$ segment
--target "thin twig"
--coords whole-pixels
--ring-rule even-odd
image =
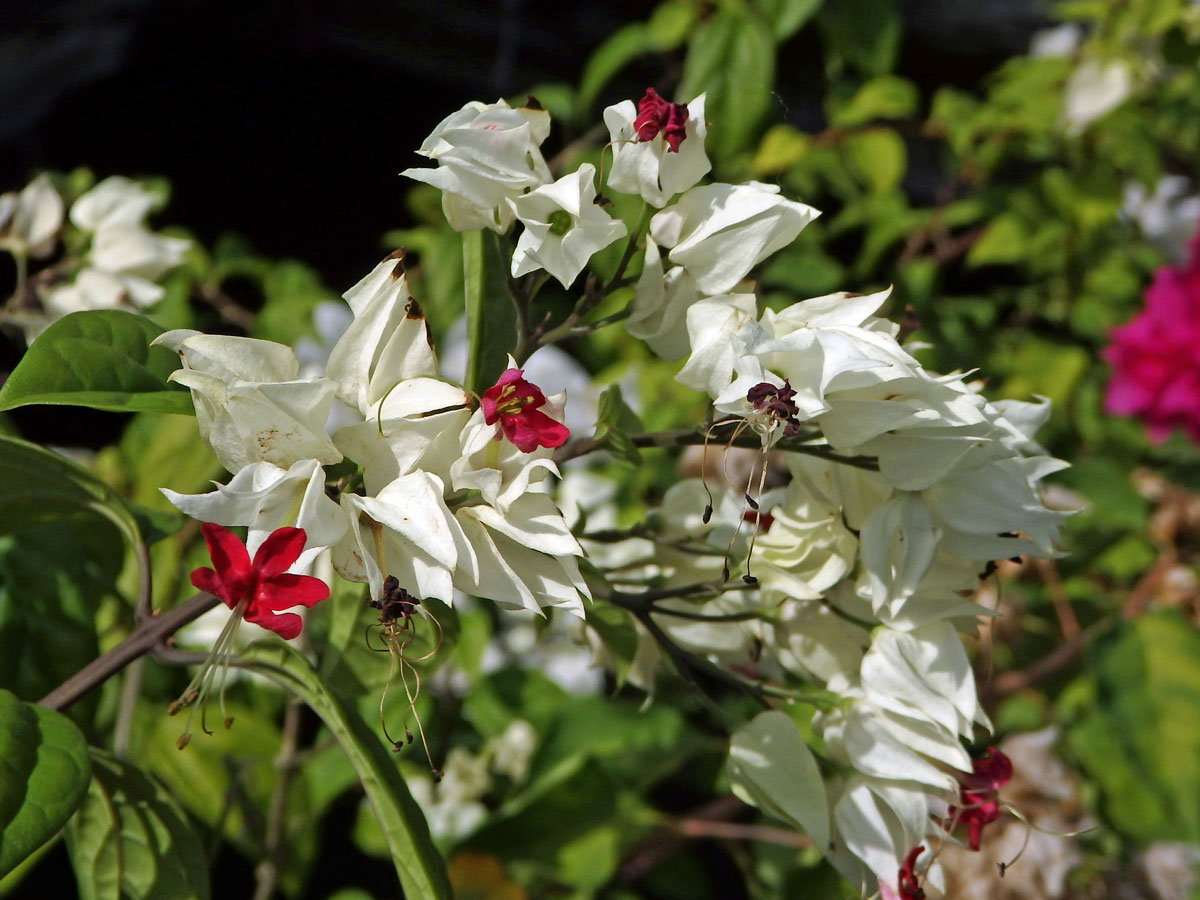
[[[221,602],[217,597],[201,592],[168,611],[139,623],[128,637],[114,648],[94,660],[40,700],[39,704],[50,709],[61,710],[75,702],[133,661],[162,647],[165,639]]]
[[[826,446],[806,443],[798,438],[785,438],[773,443],[773,449],[807,454],[836,463],[874,471],[878,469],[877,460],[872,457],[840,455]],[[634,446],[643,448],[656,447],[664,448],[703,445],[706,440],[705,432],[690,429],[647,433],[638,433],[627,435]],[[588,436],[569,441],[555,452],[555,462],[562,463],[604,448],[604,444]],[[726,442],[731,446],[761,449],[762,441],[757,434],[747,431]]]
[[[298,750],[302,711],[302,704],[294,698],[289,700],[286,706],[282,725],[281,744],[274,764],[277,774],[268,808],[264,839],[264,858],[255,869],[255,889],[252,900],[268,900],[274,895],[285,856],[285,815],[288,792],[298,765]]]

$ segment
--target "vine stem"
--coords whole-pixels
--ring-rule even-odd
[[[55,710],[65,709],[135,660],[163,649],[163,642],[180,628],[196,619],[220,603],[220,599],[208,593],[200,593],[159,615],[148,617],[139,622],[131,634],[119,644],[90,663],[39,701],[39,705]]]
[[[872,457],[841,455],[822,445],[809,444],[798,438],[785,438],[773,443],[772,449],[806,454],[837,463],[873,471],[878,471],[877,461]],[[640,448],[658,447],[663,448],[701,445],[713,442],[704,433],[693,429],[679,429],[659,432],[634,433],[628,436],[633,445]],[[569,441],[557,450],[554,457],[556,463],[561,463],[605,448],[604,443],[591,437],[584,437]],[[748,431],[725,442],[726,446],[761,449],[762,441],[758,435]]]

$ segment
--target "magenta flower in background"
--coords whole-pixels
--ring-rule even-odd
[[[1161,443],[1175,427],[1183,429],[1193,442],[1200,443],[1200,242],[1199,238],[1192,241],[1188,262],[1182,266],[1164,266],[1157,270],[1153,282],[1144,293],[1145,307],[1132,321],[1113,330],[1110,336],[1111,343],[1102,353],[1114,370],[1107,388],[1104,407],[1107,413],[1134,416],[1142,420],[1152,441]]]

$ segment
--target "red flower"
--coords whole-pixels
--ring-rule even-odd
[[[310,607],[329,596],[329,587],[318,578],[285,573],[302,552],[307,537],[303,529],[287,527],[277,529],[259,547],[252,562],[243,543],[227,529],[214,523],[203,523],[202,529],[214,568],[200,567],[191,572],[190,579],[193,586],[216,596],[232,609],[242,608],[244,619],[274,632],[286,639],[293,639],[302,631],[302,618],[294,613],[278,613],[295,606]]]
[[[680,143],[686,138],[686,121],[688,117],[688,110],[686,104],[676,104],[663,100],[653,88],[648,88],[644,96],[638,103],[638,114],[633,124],[639,142],[650,141],[662,131],[670,152],[678,152]]]
[[[1011,779],[1013,770],[1011,762],[1006,755],[994,748],[988,748],[984,755],[973,762],[973,774],[963,774],[959,776],[961,809],[950,808],[950,816],[957,816],[957,821],[967,826],[970,850],[979,850],[983,828],[1000,817],[1001,807],[996,791]]]
[[[885,900],[925,900],[926,894],[920,884],[919,877],[915,870],[916,862],[925,849],[923,845],[918,845],[908,853],[898,873],[897,883],[898,893],[892,889],[890,885],[883,881],[879,881],[880,896]]]
[[[1200,443],[1200,238],[1192,241],[1190,258],[1185,266],[1163,266],[1156,271],[1153,282],[1144,293],[1145,308],[1130,322],[1113,330],[1103,356],[1114,370],[1107,388],[1104,407],[1111,414],[1137,416],[1145,425],[1151,440],[1157,443],[1165,439],[1174,428],[1181,428],[1193,442]]]
[[[567,427],[539,410],[547,401],[540,389],[523,378],[523,370],[512,368],[502,374],[496,384],[482,393],[481,404],[486,424],[491,425],[498,421],[504,436],[520,450],[527,453],[542,447],[553,448],[561,446],[570,435]]]

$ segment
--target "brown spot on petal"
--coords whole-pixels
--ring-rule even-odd
[[[414,297],[410,297],[405,309],[406,318],[411,319],[424,319],[424,314],[422,308],[419,303]]]
[[[393,269],[391,274],[394,279],[399,279],[405,275],[405,267],[406,247],[402,246],[391,253],[380,262],[385,263],[390,260],[396,260],[397,262]]]
[[[535,110],[543,110],[544,108],[536,98],[531,95],[527,95],[527,99],[524,108]]]

